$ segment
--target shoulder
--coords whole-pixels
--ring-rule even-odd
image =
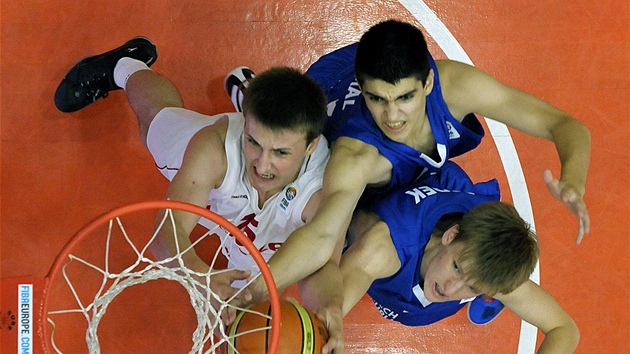
[[[213,151],[216,153],[219,151],[214,151],[218,146],[224,146],[228,134],[229,120],[229,116],[225,116],[218,119],[216,122],[201,129],[192,137],[188,147],[188,151],[192,150],[202,152],[208,152]],[[224,147],[221,152],[225,153]]]
[[[377,279],[388,277],[397,272],[401,266],[401,261],[398,255],[396,248],[390,235],[390,231],[387,224],[372,214],[363,214],[368,216],[368,227],[358,231],[353,240],[352,246],[355,250],[352,254],[362,258],[359,263],[364,264],[365,269]]]
[[[230,124],[233,118],[227,114],[217,119],[214,123],[204,127],[197,132],[193,137],[194,140],[199,141],[203,141],[214,142],[218,139],[221,143],[225,142],[226,137],[228,132],[228,127],[233,124]]]
[[[436,65],[440,81],[442,85],[446,85],[448,87],[461,83],[470,78],[470,76],[479,74],[484,72],[473,66],[456,60],[442,59],[444,60],[436,60]]]
[[[355,176],[363,181],[363,187],[368,184],[380,184],[388,182],[391,178],[392,164],[385,156],[380,153],[376,147],[356,139],[345,137],[340,137],[335,142],[332,149],[332,154],[326,170],[328,174],[337,171],[352,172],[351,176]]]
[[[505,86],[498,81],[492,76],[477,68],[468,64],[452,60],[440,60],[435,62],[438,70],[443,99],[454,117],[459,120],[469,113],[476,113],[488,103],[486,97],[493,97],[492,100],[499,100],[505,93]]]
[[[196,179],[203,180],[210,177],[214,180],[221,180],[225,174],[227,169],[227,157],[225,144],[228,130],[229,121],[227,116],[219,119],[214,123],[199,130],[191,139],[186,149],[183,162],[179,174],[184,173]]]

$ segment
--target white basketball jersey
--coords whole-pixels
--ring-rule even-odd
[[[208,204],[210,210],[226,218],[244,232],[267,261],[294,230],[303,225],[302,213],[311,196],[322,187],[324,169],[329,157],[328,143],[323,136],[313,154],[306,158],[296,180],[267,201],[262,208],[258,208],[258,194],[246,176],[243,149],[243,140],[244,118],[240,115],[230,115],[228,131],[226,137],[225,149],[227,156],[227,171],[222,185],[210,193]],[[235,238],[227,235],[224,230],[213,230],[222,240],[222,251],[229,261],[229,268],[248,270],[256,270],[255,262],[245,247],[236,242]]]
[[[305,160],[296,180],[266,202],[262,209],[258,208],[258,194],[246,177],[243,150],[243,141],[244,119],[242,113],[226,113],[213,116],[208,116],[182,108],[165,108],[156,115],[148,131],[147,144],[155,160],[157,166],[164,176],[171,180],[179,170],[187,145],[194,134],[204,127],[214,123],[220,119],[227,117],[229,122],[225,146],[227,158],[227,171],[222,185],[210,193],[208,203],[210,210],[226,218],[244,232],[267,261],[294,230],[304,224],[301,217],[306,204],[314,192],[321,189],[324,170],[329,157],[328,141],[322,136],[314,153]],[[236,243],[234,238],[226,235],[225,231],[216,229],[216,224],[201,220],[200,224],[217,234],[224,241],[222,250],[229,260],[229,267],[247,270],[256,269],[253,259],[244,247]]]

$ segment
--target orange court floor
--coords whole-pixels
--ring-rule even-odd
[[[159,58],[152,68],[170,78],[180,90],[186,107],[209,115],[234,110],[223,88],[223,76],[236,66],[245,65],[258,72],[272,66],[287,65],[306,70],[320,55],[358,40],[363,31],[379,21],[394,18],[412,22],[424,30],[434,57],[469,58],[471,63],[508,84],[532,94],[570,113],[589,127],[592,135],[592,154],[585,198],[592,222],[591,231],[580,245],[576,245],[577,219],[548,193],[541,174],[547,168],[560,175],[560,161],[552,143],[509,129],[519,160],[512,156],[503,161],[490,129],[479,149],[456,159],[476,181],[498,178],[505,200],[511,201],[517,188],[529,197],[535,228],[541,239],[540,282],[574,318],[582,332],[578,353],[630,353],[630,248],[629,225],[630,129],[630,6],[627,1],[547,0],[532,2],[517,0],[491,1],[413,0],[361,1],[313,0],[291,1],[212,0],[98,1],[2,0],[1,5],[0,67],[1,127],[1,278],[29,275],[44,278],[54,258],[69,238],[82,226],[101,213],[129,203],[163,198],[167,184],[138,138],[135,119],[122,90],[72,115],[59,112],[53,104],[53,94],[64,73],[83,56],[104,52],[137,35],[147,36],[158,46]],[[365,297],[345,319],[346,353],[527,353],[522,344],[520,320],[507,310],[485,327],[469,323],[465,311],[428,327],[407,327],[382,319],[370,300]],[[509,180],[512,167],[522,171],[524,180],[513,185]],[[4,315],[0,331],[7,331]],[[540,342],[542,335],[528,339]]]

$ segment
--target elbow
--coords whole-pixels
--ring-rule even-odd
[[[583,137],[583,140],[586,144],[587,142],[590,147],[591,143],[591,133],[589,128],[585,125],[579,122],[577,123],[579,123],[576,128],[577,129],[579,130],[579,134]]]
[[[572,318],[569,324],[568,324],[571,335],[570,337],[572,340],[573,351],[578,346],[580,339],[580,333],[579,329],[577,325],[573,319]]]
[[[576,323],[570,318],[558,327],[546,333],[545,334],[545,339],[542,344],[537,353],[574,353],[580,341],[580,332]]]
[[[580,122],[576,120],[573,129],[577,132],[577,136],[581,137],[580,139],[583,143],[588,145],[590,148],[591,144],[591,134],[590,130],[587,126]]]

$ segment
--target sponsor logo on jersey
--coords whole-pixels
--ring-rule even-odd
[[[384,318],[392,320],[396,320],[399,314],[390,309],[385,307],[381,305],[377,302],[373,300],[374,303],[380,313]]]
[[[341,111],[345,110],[348,106],[354,106],[357,102],[356,98],[361,95],[361,90],[359,85],[356,80],[349,84],[346,96],[345,94],[344,100],[341,106]],[[332,117],[337,106],[340,99],[338,99],[328,103],[327,108],[327,113],[328,117]]]
[[[361,95],[361,90],[359,84],[355,81],[353,81],[348,87],[348,92],[345,97],[342,108],[342,110],[345,110],[347,106],[351,106],[355,104],[356,103],[355,98]]]
[[[297,194],[297,190],[293,187],[290,187],[286,189],[285,195],[288,201],[290,201],[294,199]]]
[[[295,187],[291,186],[290,186],[286,188],[286,189],[283,197],[279,199],[278,205],[279,207],[283,212],[288,213],[288,208],[290,203],[297,195],[297,191]]]
[[[415,204],[421,203],[420,202],[429,196],[439,193],[459,192],[457,191],[451,191],[446,189],[442,189],[434,188],[427,186],[420,186],[407,191],[406,190],[405,194],[413,196],[415,200]]]

